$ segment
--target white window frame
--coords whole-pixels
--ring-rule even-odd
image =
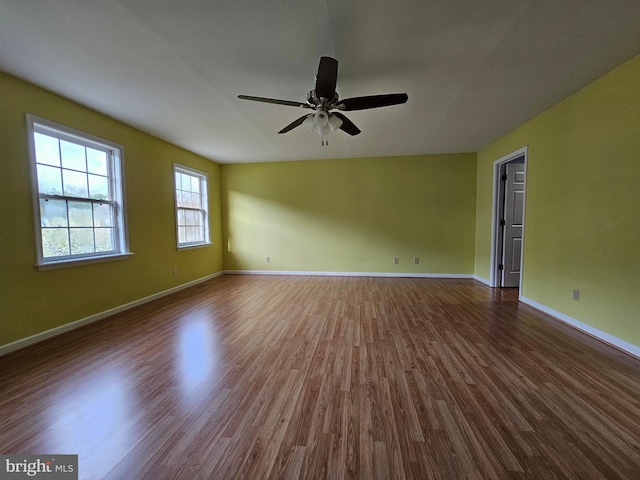
[[[208,187],[208,175],[204,172],[177,163],[173,163],[173,177],[175,216],[175,220],[176,230],[175,230],[177,250],[182,250],[207,246],[212,244],[210,237],[209,218]],[[177,173],[180,173],[196,177],[200,183],[200,200],[201,208],[186,207],[178,205],[178,186],[176,180]],[[203,241],[180,242],[180,236],[179,231],[180,227],[179,218],[179,210],[189,210],[197,212],[202,217],[203,227]]]
[[[32,186],[37,258],[36,266],[41,270],[46,270],[123,259],[133,254],[129,250],[126,213],[124,167],[124,146],[115,143],[71,128],[31,114],[26,114]],[[110,182],[109,189],[111,193],[111,197],[107,202],[113,207],[114,249],[108,252],[96,252],[50,257],[44,257],[40,204],[41,198],[50,198],[74,201],[72,200],[90,201],[81,197],[68,197],[64,195],[53,195],[41,194],[39,190],[35,141],[34,133],[40,133],[60,139],[100,150],[107,151],[108,157],[108,177]]]

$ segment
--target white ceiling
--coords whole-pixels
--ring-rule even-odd
[[[639,52],[640,52],[640,0],[161,0],[0,0],[0,69],[27,80],[220,163],[421,154],[477,151]],[[331,134],[328,147],[320,147],[320,137],[301,127],[279,136],[279,130],[306,112],[297,108],[238,100],[238,94],[302,101],[313,87],[319,59],[323,54],[339,59],[338,92],[341,98],[386,93],[408,92],[409,100],[403,105],[346,113],[363,132],[354,138],[341,131]]]

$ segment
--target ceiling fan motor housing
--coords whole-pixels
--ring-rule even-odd
[[[315,90],[310,90],[307,94],[306,98],[307,102],[310,106],[315,107],[322,106],[328,109],[336,108],[339,98],[338,92],[334,92],[333,97],[329,99],[322,97],[318,97]]]

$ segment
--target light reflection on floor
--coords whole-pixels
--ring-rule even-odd
[[[178,337],[177,374],[183,394],[188,394],[203,382],[211,383],[216,380],[212,377],[215,373],[215,366],[217,362],[216,350],[214,344],[214,334],[209,323],[204,319],[197,319],[181,325]]]
[[[132,395],[126,375],[117,368],[113,367],[106,371],[93,371],[90,378],[80,378],[66,382],[52,398],[56,398],[46,411],[50,426],[46,429],[46,451],[62,454],[78,454],[80,475],[83,479],[100,478],[110,470],[132,447],[139,437],[139,430],[133,418],[132,405]]]
[[[218,350],[216,329],[208,317],[192,313],[177,325],[177,335],[168,336],[173,340],[164,347],[175,351],[165,357],[171,361],[164,363],[162,357],[149,358],[144,353],[144,341],[130,355],[109,361],[108,367],[97,367],[89,361],[59,383],[54,390],[44,393],[42,417],[38,420],[44,433],[39,451],[79,455],[80,480],[101,479],[129,455],[156,425],[159,414],[173,418],[170,412],[175,408],[189,410],[203,398],[220,377],[218,370],[221,354]],[[166,395],[161,396],[167,402],[148,408],[140,409],[148,392],[160,387],[154,380],[165,383]],[[147,381],[141,382],[140,375],[149,369],[165,374],[155,380],[152,374]]]

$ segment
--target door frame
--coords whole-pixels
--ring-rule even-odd
[[[495,288],[500,286],[498,283],[499,277],[500,251],[499,253],[500,219],[501,204],[500,206],[502,184],[500,172],[502,166],[507,163],[520,157],[524,157],[525,181],[525,197],[523,203],[522,251],[520,262],[520,270],[519,293],[522,289],[524,260],[525,226],[526,201],[527,193],[527,175],[528,147],[526,146],[502,157],[493,162],[493,182],[491,235],[490,286]]]

